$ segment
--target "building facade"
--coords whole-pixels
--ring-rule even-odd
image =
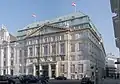
[[[40,70],[41,75],[42,73],[49,76],[51,78],[55,76],[53,75],[58,76],[63,75],[69,79],[80,79],[84,76],[87,76],[95,78],[96,74],[98,78],[99,77],[102,77],[103,71],[105,67],[105,56],[106,56],[104,48],[103,43],[101,40],[101,37],[87,15],[84,14],[79,12],[79,13],[72,14],[64,16],[57,18],[54,20],[42,22],[38,22],[31,24],[27,26],[22,30],[18,30],[19,35],[17,36],[19,45],[18,51],[19,53],[19,74],[31,74],[36,75],[37,73],[37,69],[36,65],[38,64],[38,59],[39,61]]]
[[[117,68],[118,68],[116,64],[114,63],[117,62],[117,57],[115,57],[112,53],[108,53],[106,57],[106,77],[115,78],[117,75]]]
[[[16,42],[15,41],[17,40],[16,37],[15,37],[8,32],[5,26],[1,26],[3,27],[0,29],[0,75],[4,75],[7,74],[12,75],[16,75],[17,74],[16,71],[16,60],[15,62],[16,58]]]
[[[116,40],[115,38],[116,44],[116,45],[120,50],[120,35],[119,30],[120,32],[120,0],[110,0],[111,5],[111,9],[112,13],[115,13],[115,16],[112,17],[113,21],[114,32],[115,36]]]

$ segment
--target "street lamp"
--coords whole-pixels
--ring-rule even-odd
[[[96,71],[95,69],[96,75],[96,84],[98,84],[98,68],[96,66]]]
[[[19,73],[21,74],[22,64],[19,64],[19,71],[20,69]]]
[[[78,79],[77,71],[76,73],[75,71],[76,79]]]

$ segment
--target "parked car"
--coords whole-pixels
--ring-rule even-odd
[[[40,83],[43,84],[48,84],[49,80],[49,77],[44,75],[41,75],[39,78]]]
[[[6,77],[2,75],[0,75],[0,84],[8,84],[8,82],[7,77]]]
[[[32,75],[23,75],[19,76],[19,79],[22,84],[26,83],[24,84],[35,83],[36,83],[40,80],[38,78]]]
[[[58,80],[67,80],[67,78],[63,76],[59,76],[54,79]]]
[[[90,79],[89,77],[84,77],[83,79],[82,77],[81,84],[93,84],[95,83],[91,80]]]

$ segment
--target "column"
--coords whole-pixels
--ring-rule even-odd
[[[71,79],[70,64],[70,52],[69,54],[70,50],[70,43],[69,39],[70,41],[70,36],[69,31],[66,35],[66,37],[67,41],[65,42],[66,44],[65,48],[66,46],[66,55],[68,59],[68,64],[67,68],[68,68],[67,78],[70,79]]]
[[[43,65],[39,64],[40,70],[40,75],[42,75],[42,66]]]
[[[51,71],[52,73],[51,68],[51,64],[47,64],[49,65],[49,71],[48,69],[49,75],[50,79],[52,76]]]
[[[29,69],[27,65],[26,70],[26,75],[28,75],[28,69]]]
[[[1,61],[0,59],[1,65],[1,75],[4,75],[3,70],[4,72],[3,66],[4,66],[3,53],[3,49],[2,47],[0,53],[1,51]]]
[[[36,67],[34,63],[33,68],[33,75],[36,76]]]
[[[58,66],[58,61],[56,64],[56,77],[60,76],[59,75]]]
[[[11,63],[10,58],[11,54],[10,53],[10,48],[8,43],[7,48],[7,74],[11,74],[10,71],[10,63],[11,65],[10,61]]]

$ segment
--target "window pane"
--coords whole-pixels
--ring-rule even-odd
[[[65,69],[65,68],[64,64],[61,64],[61,72],[64,73]]]
[[[60,46],[60,53],[63,54],[65,53],[65,43],[61,43]]]
[[[32,56],[33,55],[33,51],[32,48],[29,48],[29,55]]]
[[[83,73],[83,64],[78,64],[78,71],[79,73]]]
[[[75,55],[71,55],[71,61],[75,61],[76,59],[75,60]]]
[[[47,55],[48,55],[48,45],[44,45],[44,54]]]
[[[36,47],[36,55],[40,55],[40,47]]]
[[[51,41],[55,41],[55,36],[52,36],[51,39]]]
[[[84,44],[83,43],[79,43],[78,45],[79,47],[79,51],[83,50],[84,48]]]
[[[52,44],[52,54],[56,54],[56,44]]]
[[[75,73],[75,64],[72,64],[71,67],[71,73]]]
[[[75,44],[73,42],[71,45],[71,52],[75,52]]]

